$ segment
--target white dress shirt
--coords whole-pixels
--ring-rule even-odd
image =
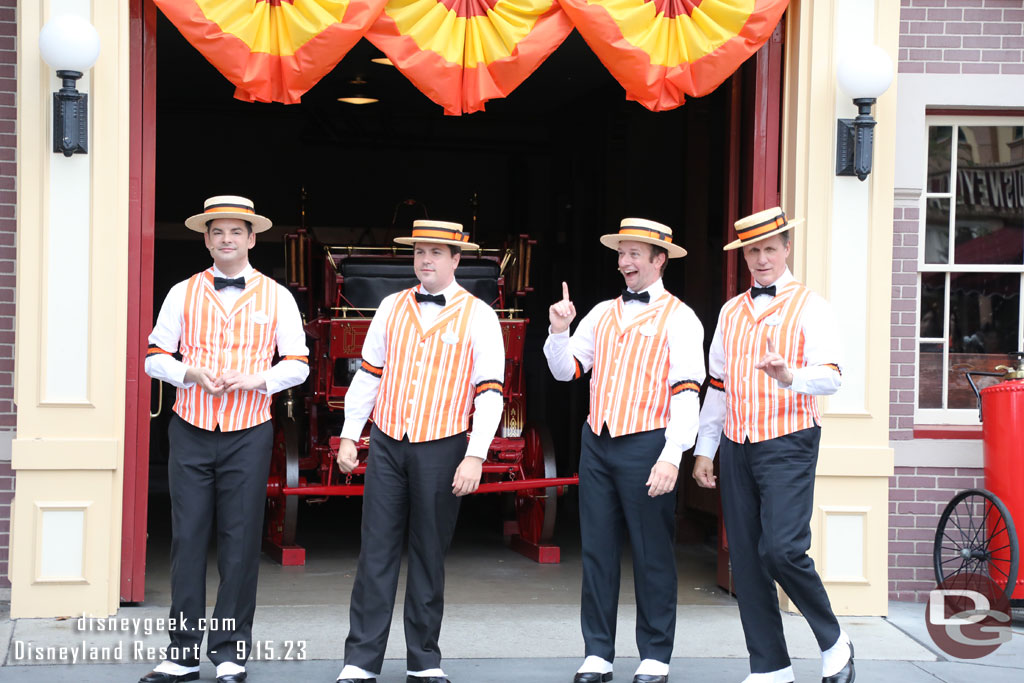
[[[504,382],[505,374],[504,344],[497,315],[489,305],[478,300],[475,304],[469,327],[473,358],[470,380],[475,388],[478,384],[490,380]],[[358,371],[349,386],[345,399],[345,420],[340,437],[358,441],[375,405],[381,380],[367,372]],[[492,390],[475,396],[473,422],[466,455],[484,460],[501,420],[504,405],[503,396]],[[386,325],[397,299],[402,292],[386,296],[373,316],[362,350],[362,358],[375,367],[384,367],[386,358]],[[437,303],[422,302],[417,305],[424,328],[430,325],[442,309]],[[460,287],[454,279],[451,284],[438,294],[444,294],[447,306]],[[419,284],[417,291],[427,293]]]
[[[152,378],[164,381],[178,388],[190,388],[195,382],[185,382],[186,366],[171,355],[178,351],[184,320],[184,306],[188,279],[174,285],[165,298],[153,330],[149,337],[149,344],[154,344],[169,353],[156,353],[145,358],[145,372]],[[300,313],[291,292],[280,284],[270,280],[277,289],[276,345],[279,357],[309,355]],[[267,387],[256,391],[269,396],[302,383],[309,374],[309,364],[296,360],[282,360],[261,374]],[[230,310],[244,291],[237,287],[226,287],[215,292],[226,310]],[[238,275],[248,279],[254,271],[250,264]],[[215,277],[227,277],[214,265],[213,272]]]
[[[804,367],[790,367],[793,377],[791,384],[779,383],[780,388],[800,393],[814,395],[832,395],[841,387],[841,374],[826,364],[842,365],[842,348],[838,333],[838,327],[830,303],[812,291],[802,312],[800,323],[804,338]],[[700,415],[700,426],[694,454],[714,458],[720,442],[727,413],[726,391],[708,388]],[[725,380],[725,357],[720,316],[709,351],[708,373],[713,377]],[[772,296],[761,294],[753,299],[755,315],[760,315],[772,301]],[[780,289],[795,279],[788,268],[774,283],[758,284],[764,287],[773,284]]]
[[[544,346],[544,352],[550,371],[557,381],[571,381],[575,376],[577,359],[586,373],[593,367],[595,354],[595,327],[608,308],[615,303],[616,299],[601,301],[582,319],[571,337],[568,331],[556,334],[550,332]],[[690,307],[682,303],[671,313],[666,326],[666,331],[669,348],[669,385],[684,380],[693,380],[699,384],[703,383],[705,376],[703,349],[703,326]],[[665,432],[666,443],[658,459],[678,467],[683,453],[693,445],[699,422],[699,394],[691,391],[683,391],[670,398],[669,419]],[[648,304],[634,300],[623,303],[623,321],[626,325]],[[653,302],[666,290],[660,277],[645,290]]]

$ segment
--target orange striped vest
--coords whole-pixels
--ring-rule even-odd
[[[601,434],[602,425],[606,424],[612,437],[664,428],[668,425],[670,397],[674,391],[669,385],[669,350],[666,328],[669,317],[682,301],[665,291],[660,297],[647,305],[625,326],[622,320],[623,304],[621,297],[608,307],[595,326],[595,346],[594,363],[590,383],[590,411],[588,423],[595,434]]]
[[[192,276],[187,282],[184,306],[182,331],[179,347],[183,363],[188,366],[207,368],[219,375],[232,368],[244,374],[256,374],[270,369],[276,348],[277,308],[277,284],[256,271],[246,278],[245,288],[230,311],[226,310],[215,292],[212,268]],[[234,391],[215,398],[196,384],[188,388],[179,388],[173,410],[183,419],[194,426],[211,431],[218,426],[225,432],[250,428],[266,422],[271,416],[271,397],[256,391]]]
[[[722,336],[725,358],[723,383],[727,398],[727,410],[724,433],[732,441],[742,444],[747,437],[752,442],[760,442],[812,427],[820,423],[820,413],[814,396],[780,388],[775,380],[754,366],[767,351],[767,338],[771,338],[778,353],[785,358],[790,369],[804,367],[804,338],[800,320],[811,291],[799,282],[792,281],[780,289],[769,305],[755,318],[753,300],[747,292],[725,303],[721,315]]]
[[[470,324],[477,300],[461,287],[440,311],[427,329],[423,329],[414,287],[399,294],[386,325],[385,360],[373,418],[378,428],[394,440],[401,440],[407,435],[411,443],[437,440],[467,431],[474,393],[471,375],[473,363]]]

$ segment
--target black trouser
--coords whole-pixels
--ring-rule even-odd
[[[377,674],[381,671],[394,607],[405,531],[408,523],[408,565],[404,618],[408,671],[419,671],[440,667],[441,655],[438,644],[444,605],[444,559],[456,525],[460,501],[452,492],[454,474],[466,451],[467,441],[465,433],[433,441],[411,444],[407,438],[396,442],[373,425],[371,435],[362,510],[361,547],[350,606],[350,631],[345,643],[345,663]]]
[[[206,580],[207,552],[211,535],[216,524],[219,583],[213,621],[209,622],[207,652],[210,660],[217,664],[229,661],[244,664],[249,654],[256,597],[267,482],[273,439],[273,428],[270,421],[248,429],[229,432],[203,430],[187,423],[175,414],[171,418],[169,429],[170,454],[168,468],[172,518],[171,573],[171,619],[186,619],[170,632],[171,646],[170,660],[186,666],[199,665],[198,652],[204,633],[198,627],[206,612]]]
[[[822,651],[832,647],[839,638],[840,628],[812,559],[806,554],[811,542],[810,520],[813,509],[813,490],[821,427],[814,427],[762,442],[738,444],[723,436],[720,446],[720,477],[722,504],[733,575],[752,673],[765,673],[785,668],[790,665],[774,581],[778,582],[807,620]]]
[[[580,523],[582,547],[582,577],[581,622],[586,654],[613,661],[620,580],[621,549],[627,532],[631,543],[637,612],[636,637],[640,658],[668,663],[672,653],[676,623],[677,580],[674,551],[675,491],[651,498],[645,485],[665,443],[664,428],[612,438],[605,427],[597,437],[586,423],[582,431],[579,473]]]

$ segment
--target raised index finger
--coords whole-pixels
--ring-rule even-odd
[[[772,341],[771,337],[768,337],[767,342],[767,347],[769,352],[771,353],[775,353],[776,351],[773,341]]]
[[[565,302],[569,300],[569,293],[567,284],[564,280],[562,283],[562,298]]]

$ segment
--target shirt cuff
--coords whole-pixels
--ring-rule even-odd
[[[658,459],[658,462],[665,462],[679,468],[682,456],[682,450],[677,446],[666,440],[666,442]]]
[[[720,441],[710,437],[703,437],[699,436],[696,441],[694,453],[701,456],[707,457],[714,460]]]

